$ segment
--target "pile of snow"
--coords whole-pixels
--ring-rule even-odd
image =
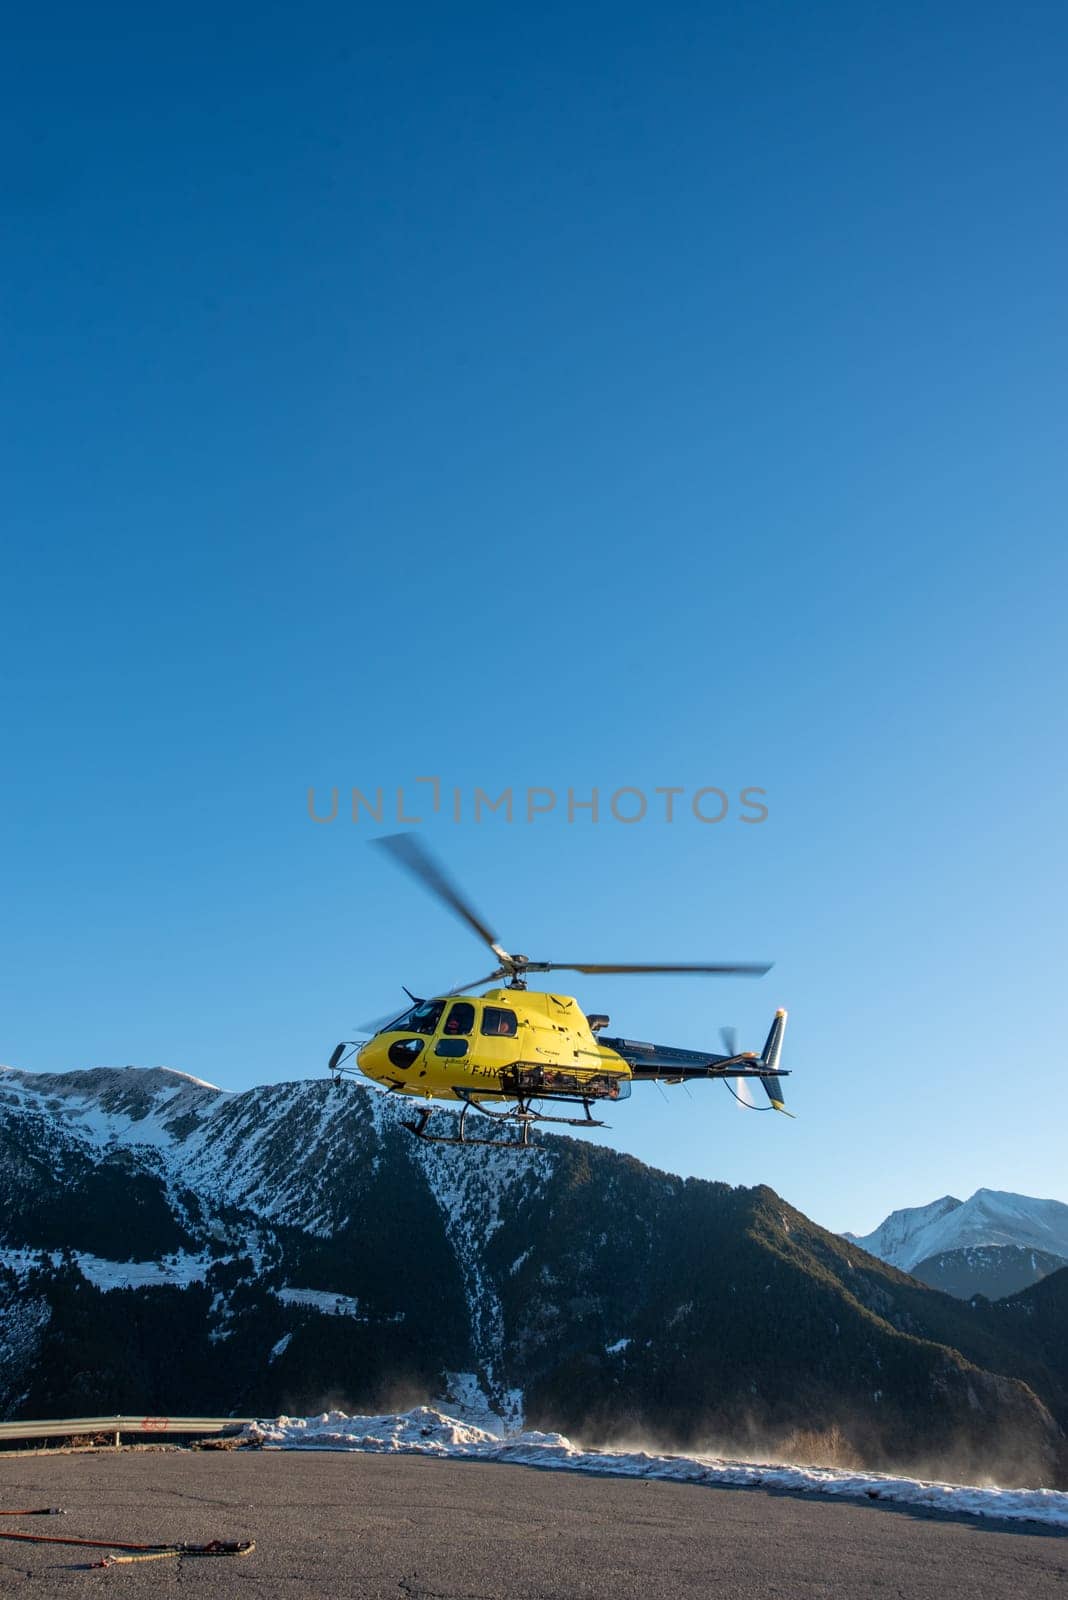
[[[404,1412],[379,1416],[350,1416],[336,1410],[307,1418],[284,1417],[254,1423],[245,1429],[245,1437],[270,1448],[419,1454],[444,1458],[470,1458],[553,1469],[716,1486],[746,1486],[851,1498],[862,1498],[959,1514],[1035,1522],[1068,1528],[1068,1493],[1042,1489],[1016,1490],[961,1485],[837,1469],[752,1463],[711,1456],[655,1455],[640,1451],[618,1452],[579,1449],[561,1434],[530,1431],[503,1435],[448,1415],[427,1405]]]
[[[426,1405],[406,1412],[379,1416],[351,1416],[335,1410],[310,1418],[279,1417],[275,1422],[255,1422],[244,1430],[246,1437],[276,1448],[351,1450],[378,1453],[409,1453],[448,1456],[489,1455],[504,1442],[499,1434],[446,1415]],[[520,1438],[554,1438],[558,1436],[524,1435]]]
[[[1068,1260],[1068,1205],[1059,1201],[1023,1196],[1009,1192],[979,1189],[965,1203],[949,1195],[925,1206],[898,1210],[890,1214],[877,1228],[864,1237],[849,1233],[843,1236],[888,1263],[907,1271],[934,1256],[969,1247],[1011,1245],[1035,1248]]]

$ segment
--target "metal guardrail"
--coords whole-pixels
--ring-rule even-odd
[[[0,1441],[25,1439],[67,1437],[108,1433],[114,1435],[114,1443],[118,1445],[123,1434],[142,1438],[170,1434],[215,1435],[230,1430],[236,1431],[256,1419],[248,1418],[205,1418],[113,1415],[102,1417],[49,1420],[23,1420],[0,1423]]]

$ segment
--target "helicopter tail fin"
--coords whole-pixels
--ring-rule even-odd
[[[757,1065],[761,1071],[761,1081],[773,1109],[789,1115],[784,1106],[780,1061],[787,1016],[787,1010],[780,1008],[776,1013]]]

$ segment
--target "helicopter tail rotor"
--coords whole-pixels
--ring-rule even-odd
[[[743,1076],[725,1084],[739,1109],[758,1109],[747,1080]],[[723,1026],[720,1030],[720,1036],[726,1056],[732,1058],[739,1058],[739,1042],[737,1029],[732,1026]]]

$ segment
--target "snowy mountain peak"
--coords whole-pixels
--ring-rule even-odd
[[[131,1066],[111,1066],[52,1073],[27,1072],[8,1066],[0,1067],[0,1089],[23,1090],[37,1097],[50,1096],[62,1100],[94,1101],[102,1105],[124,1099],[134,1105],[145,1104],[163,1094],[173,1094],[189,1088],[205,1091],[212,1097],[224,1092],[215,1086],[184,1072],[165,1066],[146,1068]]]
[[[953,1251],[995,1246],[1035,1248],[1068,1261],[1068,1204],[1056,1200],[1036,1198],[981,1187],[964,1203],[949,1195],[926,1206],[896,1210],[867,1236],[846,1235],[850,1240],[886,1262],[908,1272],[931,1258]]]
[[[904,1270],[934,1252],[925,1250],[916,1255],[915,1246],[918,1239],[924,1238],[944,1220],[962,1207],[964,1203],[955,1197],[948,1195],[926,1205],[895,1210],[875,1229],[865,1237],[846,1232],[844,1237],[885,1261]]]
[[[8,1067],[0,1069],[0,1103],[25,1112],[36,1111],[98,1145],[126,1137],[133,1127],[143,1142],[165,1144],[232,1097],[201,1080],[167,1067],[143,1068],[128,1066],[95,1068],[58,1073],[31,1073]]]

